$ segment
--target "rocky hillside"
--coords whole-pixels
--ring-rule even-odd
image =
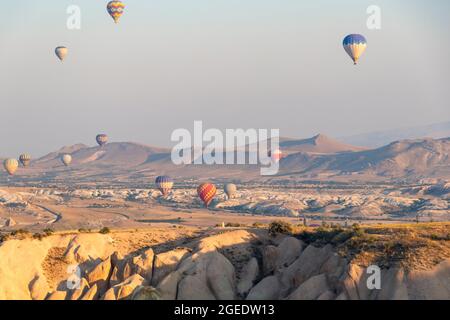
[[[285,156],[280,162],[279,175],[266,177],[261,175],[260,165],[174,165],[171,160],[171,150],[132,143],[110,143],[103,147],[87,147],[80,145],[65,148],[34,161],[29,168],[20,168],[10,183],[34,183],[66,181],[95,182],[138,182],[152,180],[158,175],[167,174],[185,181],[191,179],[204,179],[215,180],[232,179],[241,181],[294,180],[319,180],[348,182],[357,180],[362,181],[401,180],[416,181],[435,178],[450,179],[450,138],[439,139],[407,140],[398,141],[377,149],[366,150],[341,143],[323,135],[318,135],[312,138],[303,140],[282,139],[280,148]],[[70,167],[63,166],[60,160],[61,153],[70,152],[74,160]],[[6,172],[1,172],[0,177],[6,181]]]
[[[360,151],[365,150],[366,148],[354,146],[349,144],[346,144],[327,136],[323,134],[319,134],[315,136],[308,139],[290,139],[288,138],[280,139],[280,149],[284,152],[288,154],[296,153],[301,152],[306,153],[325,154],[342,153]]]
[[[108,235],[90,234],[52,236],[39,240],[9,240],[0,245],[0,299],[18,299],[83,300],[100,299],[109,300],[132,299],[140,300],[167,299],[191,300],[202,299],[262,299],[322,300],[397,299],[450,299],[450,224],[403,226],[340,229],[328,228],[293,230],[294,236],[279,234],[274,231],[284,231],[273,224],[269,233],[264,229],[237,230],[228,232],[219,229],[182,244],[176,241],[172,247],[147,246],[135,251],[119,252],[117,243],[125,239],[123,235],[115,234]],[[366,269],[371,264],[377,264],[381,269],[382,289],[368,290],[366,283],[368,276]],[[80,266],[82,277],[76,290],[67,287],[67,268],[75,264]],[[26,268],[20,267],[20,259],[8,259],[20,256],[21,250],[31,251]],[[136,238],[142,236],[137,233],[132,236]],[[391,238],[395,232],[397,239]]]
[[[450,136],[450,121],[441,123],[437,123],[429,125],[412,127],[383,131],[365,133],[342,138],[342,140],[348,143],[363,146],[370,148],[377,148],[386,145],[393,141],[409,139],[419,139],[425,137],[437,139]]]
[[[445,177],[450,176],[450,138],[434,140],[432,139],[418,140],[407,140],[395,142],[381,148],[371,150],[333,155],[327,155],[317,156],[309,154],[300,153],[294,154],[288,157],[282,162],[281,166],[283,174],[294,174],[302,176],[316,177],[321,175],[336,176],[354,176],[361,175],[367,178],[372,177],[397,178],[404,179],[408,178]]]

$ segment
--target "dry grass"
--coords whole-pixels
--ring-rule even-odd
[[[330,243],[336,246],[338,252],[354,263],[365,266],[375,264],[381,267],[401,266],[406,270],[427,270],[445,259],[450,258],[450,223],[422,223],[416,224],[375,225],[363,226],[355,226],[351,228],[329,227],[322,227],[313,229],[307,228],[298,234],[299,238],[309,243],[323,245]]]

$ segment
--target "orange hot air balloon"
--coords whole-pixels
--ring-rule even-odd
[[[214,184],[210,183],[203,183],[197,188],[197,192],[200,198],[204,203],[207,209],[209,205],[215,196],[217,191],[216,187]]]

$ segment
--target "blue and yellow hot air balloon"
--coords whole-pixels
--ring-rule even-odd
[[[367,42],[364,36],[363,36],[359,34],[350,34],[345,37],[343,41],[343,45],[345,50],[351,58],[353,61],[355,65],[356,65],[359,59],[367,48]]]
[[[161,192],[164,195],[162,196],[167,196],[172,188],[174,183],[172,179],[170,177],[166,176],[158,176],[155,181],[155,183],[157,187]]]
[[[104,146],[108,141],[108,136],[105,134],[99,134],[96,136],[96,140],[100,147]]]

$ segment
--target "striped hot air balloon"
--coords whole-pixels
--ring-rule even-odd
[[[67,48],[63,46],[60,46],[55,49],[55,53],[60,60],[63,62],[66,57],[68,53],[68,49]]]
[[[359,59],[367,48],[367,42],[364,36],[363,36],[359,34],[350,34],[344,38],[343,43],[344,48],[348,55],[350,56],[354,63],[356,65]]]
[[[20,164],[21,162],[24,167],[28,167],[31,161],[31,155],[27,154],[21,154],[19,158]]]
[[[16,159],[10,158],[11,159],[6,159],[3,164],[5,169],[8,173],[10,175],[14,175],[14,174],[17,170],[19,165],[18,161]]]
[[[167,196],[171,190],[173,186],[174,182],[173,181],[170,177],[166,176],[158,176],[155,181],[155,183],[157,187],[161,192],[163,196]]]
[[[72,156],[69,154],[66,154],[62,155],[61,159],[62,163],[66,166],[69,166],[71,164],[72,160]]]
[[[108,136],[105,134],[99,134],[96,136],[96,140],[100,147],[104,146],[108,141]]]
[[[197,189],[197,193],[200,198],[204,203],[207,209],[209,205],[215,196],[217,191],[217,190],[214,184],[210,183],[202,183]]]
[[[231,183],[226,183],[224,187],[224,191],[229,199],[230,199],[234,196],[237,191],[237,189],[236,185]]]
[[[115,23],[119,23],[118,22],[120,18],[123,14],[125,7],[124,3],[121,1],[110,1],[107,6],[107,8],[108,12],[113,19]]]

